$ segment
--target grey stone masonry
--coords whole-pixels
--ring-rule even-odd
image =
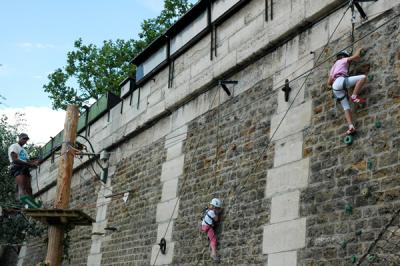
[[[108,204],[107,219],[108,217],[108,226],[116,227],[117,231],[109,233],[109,237],[102,242],[101,251],[102,254],[101,265],[122,265],[128,262],[137,265],[150,265],[152,245],[156,243],[157,231],[157,221],[156,217],[157,207],[161,197],[162,185],[160,182],[160,178],[162,170],[162,164],[165,160],[166,154],[164,148],[164,140],[162,139],[150,145],[138,150],[127,157],[119,161],[114,177],[112,181],[113,193],[116,193],[133,189],[125,203],[122,196],[116,197]]]
[[[379,237],[385,225],[391,218],[394,211],[400,208],[400,149],[400,42],[399,19],[397,18],[356,44],[355,47],[363,47],[367,52],[361,60],[351,65],[351,75],[360,74],[371,75],[361,93],[361,97],[367,97],[366,107],[353,106],[354,121],[357,132],[352,145],[346,145],[343,140],[345,135],[346,125],[342,108],[332,99],[330,90],[325,85],[328,72],[334,61],[330,61],[314,71],[307,86],[313,102],[312,123],[305,135],[304,156],[310,158],[310,175],[308,188],[301,193],[301,216],[307,216],[306,247],[299,255],[300,265],[351,265],[352,256],[358,261],[374,240],[377,245],[368,253],[373,256],[373,260],[364,260],[361,265],[399,265],[398,237],[387,238],[389,230]],[[357,39],[372,31],[394,15],[400,13],[398,8],[393,12],[379,17],[355,29]],[[344,47],[350,42],[350,38],[343,38],[330,44],[324,54],[324,59]],[[390,228],[391,232],[396,232],[400,226],[398,216]]]
[[[92,125],[90,138],[96,152],[106,149],[110,152],[110,176],[106,184],[100,184],[96,176],[101,170],[86,158],[75,160],[71,197],[71,208],[79,208],[96,220],[92,227],[77,227],[70,231],[71,243],[69,247],[70,261],[64,261],[63,265],[211,265],[207,236],[199,230],[201,211],[214,196],[224,201],[222,220],[217,230],[218,250],[222,265],[257,265],[280,266],[349,265],[352,256],[360,258],[400,204],[399,162],[400,94],[399,20],[394,20],[354,46],[365,46],[368,54],[351,67],[351,73],[373,74],[373,79],[367,82],[362,94],[368,98],[366,108],[355,108],[354,119],[358,132],[351,147],[343,143],[345,124],[342,110],[333,100],[325,84],[332,60],[314,70],[304,84],[306,71],[317,65],[316,58],[337,25],[346,7],[333,12],[342,0],[296,0],[274,1],[274,19],[265,21],[265,1],[253,0],[217,27],[217,56],[210,60],[210,35],[205,36],[176,59],[172,88],[168,86],[168,69],[161,70],[138,90],[132,95],[134,104],[130,104],[129,96]],[[371,18],[367,21],[356,20],[355,39],[359,38],[400,12],[397,1],[382,0],[362,4]],[[47,160],[41,165],[38,183],[40,188],[45,188],[41,196],[47,207],[54,200],[58,161]],[[322,61],[350,44],[350,15],[348,11],[323,54]],[[43,260],[46,254],[46,239],[28,239],[19,259],[19,265],[33,265]],[[376,257],[375,265],[400,265],[400,263],[385,264],[382,258],[391,253],[375,247],[372,252]],[[217,83],[220,79],[237,80],[238,84],[229,86],[232,96],[228,97]],[[167,254],[157,257],[160,236],[167,238]],[[285,102],[282,87],[286,79],[290,79],[290,102]],[[129,196],[105,197],[129,190]],[[345,205],[354,207],[352,214],[345,211]]]
[[[265,265],[266,259],[262,253],[262,234],[263,226],[269,218],[269,203],[264,196],[264,190],[266,182],[266,169],[272,167],[273,159],[273,149],[264,150],[271,124],[271,118],[276,108],[276,94],[271,89],[271,78],[259,82],[242,94],[231,98],[217,108],[196,119],[189,124],[187,139],[184,146],[185,158],[184,174],[179,181],[180,206],[178,216],[175,222],[173,237],[175,244],[175,253],[172,265],[204,265],[210,262],[207,236],[199,231],[200,217],[202,211],[213,197],[220,197],[224,203],[224,211],[221,223],[217,230],[219,244],[218,248],[222,265]]]

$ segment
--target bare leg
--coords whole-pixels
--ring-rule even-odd
[[[16,176],[16,182],[18,186],[19,196],[23,195],[27,195],[32,196],[32,191],[30,177],[23,174]]]
[[[358,80],[355,85],[354,92],[353,90],[353,95],[359,95],[359,94],[361,90],[363,85],[364,85],[366,78],[365,78]]]
[[[345,110],[345,117],[348,124],[348,125],[352,125],[353,124],[352,120],[352,116],[351,109],[347,109],[349,110]]]

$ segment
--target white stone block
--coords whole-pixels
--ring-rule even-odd
[[[163,202],[177,197],[178,183],[178,178],[173,178],[175,179],[168,180],[163,183],[161,198],[162,203]]]
[[[92,226],[92,232],[95,233],[105,233],[105,232],[104,228],[107,227],[108,221],[108,219],[104,219],[104,220],[93,223],[92,224],[93,228]]]
[[[101,249],[102,241],[100,238],[95,239],[94,240],[92,236],[92,241],[90,250],[90,254],[97,254],[101,253]]]
[[[284,164],[302,159],[303,149],[303,132],[298,133],[279,140],[275,142],[274,168]]]
[[[305,159],[288,164],[284,165],[280,167],[268,170],[267,174],[266,197],[268,198],[273,196],[276,194],[307,187],[308,183],[309,169],[309,158],[305,158]]]
[[[182,155],[183,142],[179,139],[180,135],[179,137],[171,138],[169,141],[171,142],[169,147],[167,149],[167,156],[166,160],[168,161],[181,155]],[[175,143],[171,141],[176,141]]]
[[[242,28],[233,35],[228,39],[229,43],[229,51],[233,51],[233,50],[237,49],[248,40],[252,39],[257,33],[263,30],[264,24],[264,19],[263,15],[259,15],[259,16],[244,27]]]
[[[96,222],[100,222],[105,220],[107,217],[107,205],[102,205],[97,208],[96,218]]]
[[[174,248],[174,242],[167,242],[166,249],[166,254],[162,254],[160,250],[160,246],[158,244],[154,245],[153,244],[151,256],[151,261],[150,265],[169,265],[171,264],[173,260]]]
[[[172,146],[172,145],[178,141],[182,142],[186,139],[187,135],[188,128],[187,125],[183,125],[178,128],[174,129],[175,130],[167,135],[166,134],[166,138],[165,147],[168,148]]]
[[[168,243],[169,242],[172,240],[172,230],[174,226],[174,222],[173,219],[170,223],[168,222],[158,224],[157,235],[157,241],[164,237]],[[169,223],[169,227],[168,225]]]
[[[213,73],[214,77],[217,77],[222,74],[228,70],[232,67],[236,65],[237,61],[237,55],[236,51],[232,51],[223,57],[220,56],[214,59],[212,67],[213,69]]]
[[[196,61],[193,61],[190,68],[190,73],[191,77],[195,77],[196,76],[203,71],[210,68],[212,66],[213,62],[211,61],[209,56],[205,56]]]
[[[90,266],[100,266],[101,264],[102,256],[101,252],[100,254],[91,254],[88,256],[87,265]]]
[[[183,172],[184,164],[184,155],[182,155],[176,158],[165,162],[162,166],[161,181],[165,181],[179,177]]]
[[[306,218],[300,218],[302,219],[293,220],[264,226],[263,243],[263,254],[267,254],[280,252],[285,251],[291,251],[296,249],[300,249],[305,247],[306,226]]]
[[[327,42],[329,38],[328,23],[327,19],[322,21],[314,25],[309,31],[308,41],[307,44],[308,49],[313,52],[323,47]],[[319,36],[318,38],[316,37]]]
[[[157,204],[156,217],[156,221],[157,223],[166,222],[170,221],[172,219],[176,219],[178,215],[179,204],[179,200],[180,199],[176,198],[168,201],[162,202]]]
[[[311,120],[312,108],[312,101],[308,101],[296,107],[289,110],[289,111],[284,118],[285,112],[272,116],[271,127],[271,134],[273,134],[277,128],[277,130],[274,136],[273,135],[273,140],[278,140],[289,135],[300,132],[305,128],[310,125]]]
[[[288,251],[290,252],[285,252],[269,254],[268,257],[268,266],[297,266],[297,251]]]
[[[274,196],[271,201],[271,214],[270,223],[274,223],[292,220],[299,217],[299,210],[300,192],[299,190],[295,190],[297,191],[290,192],[280,195]]]

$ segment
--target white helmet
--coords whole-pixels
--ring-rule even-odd
[[[221,208],[222,204],[222,201],[221,200],[217,198],[213,198],[210,203],[212,205],[217,208]]]

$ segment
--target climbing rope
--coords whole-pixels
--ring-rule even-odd
[[[170,225],[173,219],[173,216],[175,212],[179,200],[177,200],[175,204],[166,228],[162,238],[166,238],[165,237],[168,231]],[[218,87],[214,97],[208,109],[210,109],[213,105],[216,98],[218,91],[219,93],[220,88]],[[199,137],[193,153],[193,155],[195,155],[200,143],[200,137]],[[157,253],[154,261],[153,266],[156,264],[158,257],[161,251],[161,249],[159,249]],[[187,180],[187,176],[189,175],[186,175],[183,180],[183,182],[181,188],[181,189],[184,188]],[[196,156],[193,156],[189,164],[190,165],[191,165],[195,157]]]
[[[335,29],[331,36],[330,36],[326,45],[318,57],[316,61],[316,65],[312,68],[308,70],[291,80],[290,82],[293,82],[298,79],[306,75],[306,77],[299,90],[295,96],[294,100],[291,103],[288,109],[285,113],[269,141],[268,141],[266,146],[260,155],[264,154],[270,144],[272,139],[282,123],[288,112],[291,108],[295,100],[304,86],[308,78],[313,71],[321,66],[329,60],[336,56],[335,54],[327,58],[319,63],[318,62],[330,41],[333,36],[333,34],[337,29],[344,17],[348,10],[347,8],[341,19]],[[347,49],[351,46],[360,41],[364,39],[382,27],[386,25],[395,19],[400,16],[400,14],[397,14],[363,36],[353,42],[348,46],[343,49]],[[257,169],[261,156],[257,161],[255,166],[252,172]],[[154,263],[155,265],[159,252]],[[168,227],[172,219],[172,216],[168,225]],[[176,206],[175,204],[174,211],[175,211]],[[261,100],[260,98],[255,101]],[[254,103],[253,101],[249,105]],[[164,235],[166,235],[167,229]],[[186,179],[183,183],[185,184]],[[247,177],[245,180],[249,179]],[[181,186],[184,187],[184,185]],[[226,114],[229,115],[231,114]],[[228,210],[229,212],[229,207]]]

